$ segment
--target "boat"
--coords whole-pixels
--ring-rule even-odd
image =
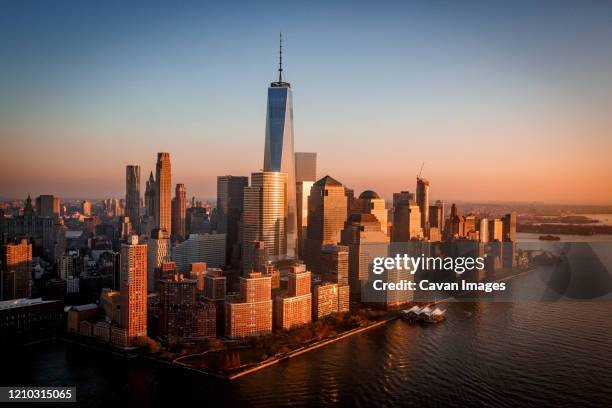
[[[539,236],[539,240],[556,241],[560,241],[561,238],[557,236],[551,235],[541,235],[543,236]]]

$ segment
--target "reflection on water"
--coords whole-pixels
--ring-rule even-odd
[[[214,380],[198,374],[150,362],[125,360],[58,343],[49,343],[23,349],[2,358],[9,363],[11,380],[3,378],[2,384],[76,385],[80,404],[86,406],[107,406],[123,400],[142,406],[166,403],[205,406],[224,403],[252,406],[329,404],[336,403],[370,406],[382,405],[447,406],[485,405],[492,406],[612,406],[612,302],[545,302],[516,300],[509,302],[456,303],[445,305],[449,319],[438,325],[410,325],[401,320],[330,345],[232,382]],[[544,270],[520,277],[509,288],[516,294],[532,291],[538,295],[546,291],[547,277]]]

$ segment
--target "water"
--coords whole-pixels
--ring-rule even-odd
[[[612,235],[608,234],[583,235],[561,234],[551,234],[560,238],[560,242],[612,242]],[[549,235],[542,233],[526,233],[522,232],[516,234],[517,241],[518,243],[527,242],[553,242],[551,241],[544,241],[539,239],[539,237],[545,235]]]
[[[576,407],[612,406],[612,301],[584,302],[544,302],[515,300],[511,302],[487,302],[446,304],[448,319],[443,324],[427,326],[410,325],[400,320],[314,351],[232,382],[221,381],[153,362],[129,360],[59,342],[46,343],[24,348],[2,356],[2,385],[77,385],[78,406],[107,407],[121,402],[143,407],[169,404],[189,406],[253,406],[335,404],[362,406],[466,406],[483,405],[495,407],[534,406]],[[547,284],[547,273],[538,271],[514,280],[508,289],[524,297],[524,291],[544,292]]]

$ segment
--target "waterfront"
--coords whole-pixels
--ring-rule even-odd
[[[125,359],[58,342],[44,343],[3,354],[2,358],[10,369],[3,372],[3,384],[26,385],[76,385],[79,406],[99,407],[126,402],[144,406],[180,403],[186,406],[219,405],[261,406],[348,403],[359,406],[386,405],[443,406],[462,406],[477,404],[492,406],[612,406],[612,394],[608,386],[612,381],[612,302],[605,300],[594,302],[542,302],[518,300],[510,302],[446,303],[448,318],[445,323],[431,326],[411,325],[399,320],[326,346],[231,382],[214,379],[193,372],[148,361]],[[508,290],[522,294],[515,298],[526,299],[525,292],[532,292],[536,300],[546,288],[548,278],[543,270],[514,279]]]

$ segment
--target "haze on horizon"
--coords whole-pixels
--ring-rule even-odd
[[[559,1],[516,4],[483,2],[426,2],[415,4],[341,2],[301,5],[282,2],[264,5],[245,2],[223,7],[217,4],[148,2],[138,5],[110,3],[7,1],[0,16],[0,197],[24,198],[28,194],[54,194],[63,197],[122,197],[125,193],[125,164],[141,164],[142,189],[159,151],[171,152],[172,183],[185,183],[188,197],[215,197],[217,175],[249,175],[263,166],[266,89],[276,76],[279,30],[284,36],[284,76],[294,87],[295,150],[317,152],[319,177],[329,174],[359,193],[370,188],[389,200],[395,191],[415,189],[415,176],[424,160],[423,176],[431,181],[431,199],[474,201],[531,201],[555,203],[612,203],[612,111],[612,3]]]

